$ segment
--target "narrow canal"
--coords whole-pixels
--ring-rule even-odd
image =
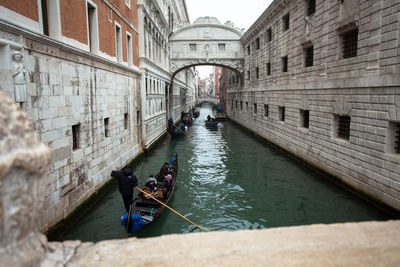
[[[155,149],[133,167],[135,173],[139,178],[139,185],[143,186],[149,175],[158,172],[162,163],[172,158],[176,152],[179,156],[179,172],[177,186],[169,205],[196,223],[209,229],[220,230],[259,229],[274,227],[324,223],[353,222],[372,220],[386,220],[391,218],[374,207],[321,177],[285,155],[261,141],[256,139],[230,122],[220,123],[218,130],[214,131],[205,128],[204,121],[211,112],[210,108],[200,108],[201,115],[188,130],[189,137],[183,137],[175,139],[167,138]],[[130,237],[120,223],[120,217],[124,211],[122,199],[116,185],[95,207],[89,211],[71,231],[58,239],[70,240],[95,241]],[[149,237],[175,233],[186,233],[200,230],[168,210],[156,222],[133,236],[140,237]]]

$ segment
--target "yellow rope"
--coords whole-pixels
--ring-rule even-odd
[[[145,192],[137,187],[136,188],[136,189],[145,194],[154,200],[166,207],[172,211],[186,220],[200,229],[207,231],[211,231],[209,229],[200,226],[188,219],[184,216],[167,205],[155,198],[149,194]]]

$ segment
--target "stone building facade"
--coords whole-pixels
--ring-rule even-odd
[[[227,95],[227,112],[230,118],[291,153],[332,174],[345,183],[374,199],[400,210],[400,58],[399,50],[400,32],[399,1],[376,1],[360,0],[348,1],[326,0],[275,0],[243,36],[242,41],[246,53],[245,58],[244,85],[241,86],[236,74],[230,72],[230,80],[234,82],[229,85]]]
[[[172,117],[175,122],[180,119],[181,111],[187,111],[194,106],[195,98],[195,75],[192,69],[180,72],[176,75],[172,85],[171,82],[172,74],[170,71],[169,37],[175,29],[190,24],[185,1],[170,0],[166,1],[157,0],[138,0],[139,31],[141,36],[139,44],[140,52],[139,58],[141,71],[143,72],[141,80],[142,105],[144,114],[143,119],[143,143],[146,148],[157,140],[166,130],[167,120]]]
[[[1,75],[0,84],[1,90],[9,94],[29,116],[42,142],[49,146],[52,151],[51,161],[47,172],[45,198],[41,219],[41,231],[45,231],[69,214],[108,180],[111,169],[118,168],[125,165],[142,151],[140,129],[140,76],[138,54],[138,26],[136,1],[104,1],[100,0],[72,1],[43,1],[31,0],[22,2],[5,0],[0,2],[0,39]]]

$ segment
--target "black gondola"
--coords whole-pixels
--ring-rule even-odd
[[[126,228],[128,232],[132,233],[141,230],[145,226],[155,221],[163,212],[165,207],[161,204],[151,198],[147,199],[143,193],[138,193],[132,204],[129,214],[124,214],[121,218],[121,224]],[[171,198],[175,187],[178,174],[178,156],[177,153],[171,161],[168,166],[173,170],[172,177],[168,190],[161,201],[162,203],[167,204]]]
[[[198,118],[200,115],[200,111],[195,111],[194,114],[194,118]]]
[[[170,137],[177,137],[184,136],[185,134],[185,132],[181,130],[177,129],[173,130],[167,132],[172,136]]]
[[[210,128],[214,128],[218,126],[218,121],[212,120],[210,121],[206,120],[205,122],[205,126]]]

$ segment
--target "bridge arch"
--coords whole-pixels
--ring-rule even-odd
[[[243,77],[244,65],[244,53],[241,39],[243,31],[235,27],[230,23],[221,24],[215,17],[200,17],[192,24],[181,28],[175,31],[170,37],[170,69],[172,73],[172,80],[178,72],[191,67],[205,65],[212,65],[221,66],[233,70]]]

